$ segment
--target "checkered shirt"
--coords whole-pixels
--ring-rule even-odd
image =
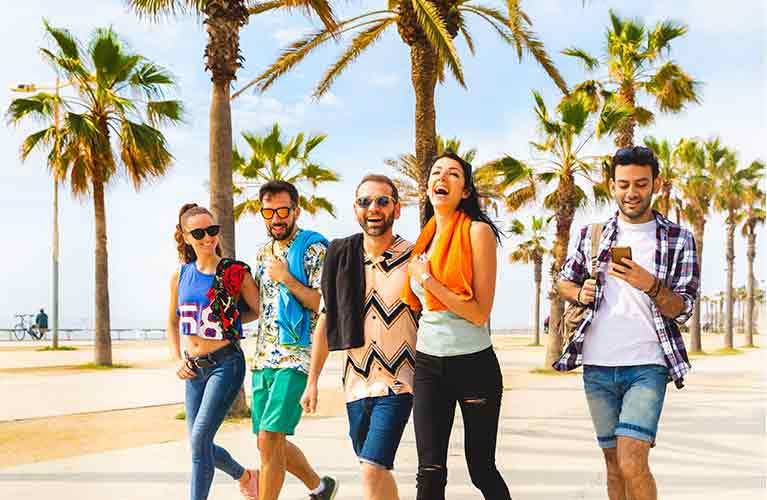
[[[683,298],[685,307],[680,315],[675,318],[664,317],[653,302],[651,307],[656,334],[661,345],[670,377],[679,389],[683,386],[683,378],[691,368],[682,336],[678,325],[687,321],[692,314],[694,305],[699,293],[700,272],[697,258],[695,241],[690,231],[670,221],[657,212],[653,212],[657,223],[654,274],[664,285]],[[566,347],[562,356],[553,366],[557,371],[569,371],[581,365],[584,338],[603,297],[604,275],[607,271],[611,248],[618,237],[617,213],[605,223],[598,249],[597,284],[595,301]],[[590,277],[591,257],[590,232],[592,226],[585,226],[580,231],[575,251],[566,261],[559,275],[559,279],[574,282],[580,285]]]

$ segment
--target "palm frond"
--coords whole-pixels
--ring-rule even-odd
[[[443,61],[461,86],[466,87],[465,83],[462,68],[451,37],[447,30],[445,21],[434,4],[426,0],[411,0],[420,27],[426,37],[436,53],[438,59]]]
[[[599,67],[599,60],[592,56],[582,49],[574,47],[566,49],[561,52],[564,55],[570,56],[579,59],[584,66],[588,71],[592,71]]]

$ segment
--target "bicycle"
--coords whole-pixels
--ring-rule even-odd
[[[44,336],[44,332],[39,329],[37,325],[33,323],[28,326],[25,320],[25,316],[33,319],[34,315],[28,314],[27,315],[21,314],[16,314],[15,317],[19,318],[13,329],[15,338],[21,342],[27,334],[35,340],[42,340]]]

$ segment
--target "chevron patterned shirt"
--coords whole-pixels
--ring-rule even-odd
[[[411,243],[397,236],[391,246],[378,258],[365,257],[365,280],[366,288],[364,306],[364,329],[365,345],[347,350],[343,379],[346,401],[350,402],[369,397],[387,396],[390,390],[397,394],[413,393],[417,323],[415,313],[399,298],[408,278],[407,265],[412,249]]]

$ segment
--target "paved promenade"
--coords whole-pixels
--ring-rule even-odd
[[[651,457],[662,500],[706,499],[753,500],[765,498],[765,456],[766,375],[764,350],[749,350],[738,356],[704,356],[693,361],[695,369],[682,392],[670,387],[656,448]],[[523,340],[498,338],[499,354],[504,371],[506,388],[497,459],[515,500],[606,499],[601,453],[597,449],[583,395],[580,376],[535,375],[528,372],[542,360],[542,349],[525,347]],[[80,364],[89,360],[88,351],[45,353],[0,347],[0,385],[5,404],[0,406],[0,429],[18,419],[47,418],[54,426],[58,415],[181,402],[182,385],[173,379],[162,343],[135,344],[127,343],[116,346],[116,361],[134,365],[132,369],[86,372],[55,366]],[[0,468],[0,499],[124,500],[187,499],[189,457],[185,441],[171,441],[144,446]],[[340,376],[340,358],[334,357],[321,382],[322,416],[303,419],[295,439],[321,473],[336,475],[343,482],[337,499],[361,499],[359,470],[346,435],[347,426],[337,389]],[[471,486],[463,459],[462,422],[457,417],[450,449],[448,499],[481,499],[481,495]],[[416,451],[412,425],[407,427],[395,468],[403,499],[415,498]],[[254,438],[246,429],[221,432],[217,441],[248,466],[258,462]],[[222,473],[217,473],[211,498],[238,500],[237,486]],[[289,478],[282,499],[306,499],[306,492],[295,479]]]

